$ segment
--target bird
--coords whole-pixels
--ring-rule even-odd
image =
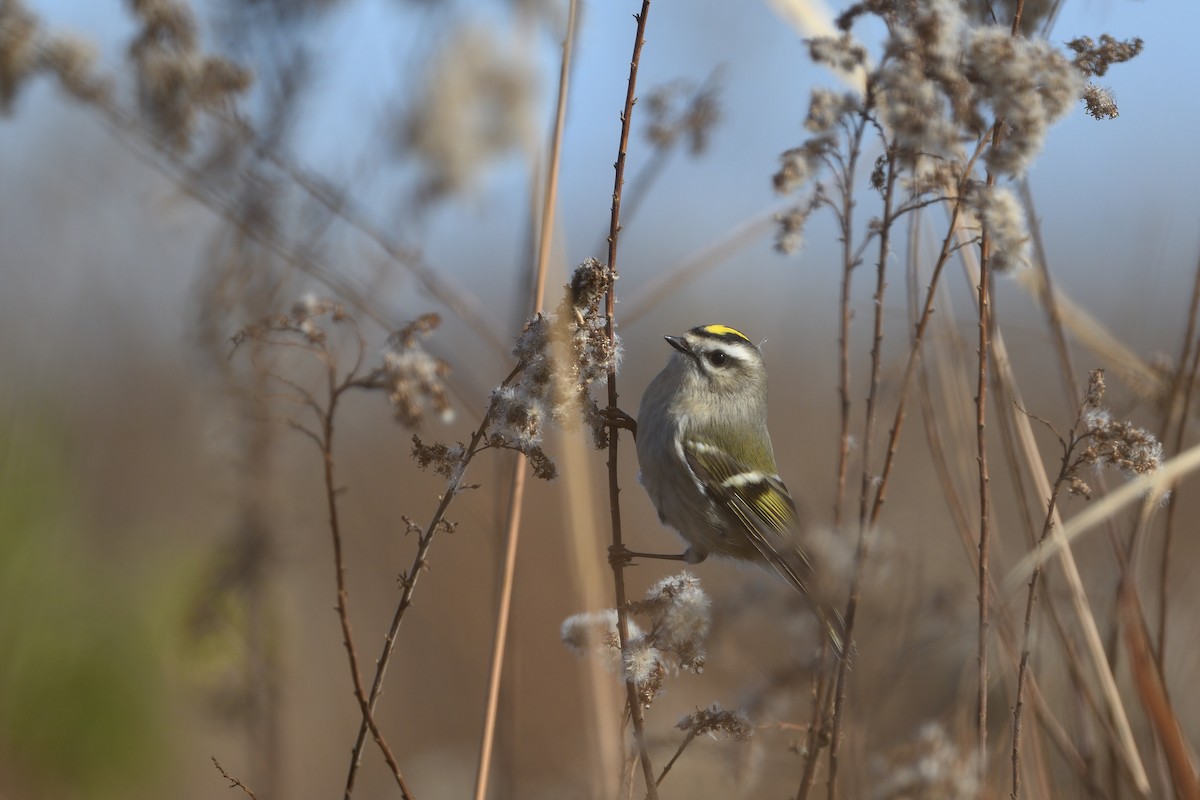
[[[664,339],[674,350],[666,366],[648,385],[640,402],[635,439],[642,483],[664,525],[674,529],[689,545],[682,555],[631,554],[646,557],[673,558],[695,565],[714,555],[754,563],[771,569],[809,601],[839,655],[842,649],[841,619],[833,608],[813,598],[810,590],[814,567],[801,543],[802,523],[796,503],[778,473],[767,422],[767,369],[761,350],[742,331],[722,323],[695,326],[681,336],[669,335]]]

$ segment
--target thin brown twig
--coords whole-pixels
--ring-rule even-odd
[[[979,676],[978,725],[980,776],[984,778],[987,772],[987,713],[988,669],[987,654],[990,596],[988,574],[991,502],[986,443],[986,402],[991,329],[990,306],[991,273],[990,268],[990,234],[986,226],[982,232],[980,247],[980,280],[978,288],[979,336],[979,369],[977,389],[977,438],[980,500],[979,579],[979,623],[978,640]],[[1017,0],[1011,27],[1011,36],[1018,37],[1025,0]],[[992,132],[992,149],[999,147],[1002,135],[1003,119],[996,119]],[[986,182],[989,189],[996,185],[995,173],[988,169]]]
[[[827,742],[829,729],[826,723],[825,714],[832,704],[833,681],[829,680],[827,670],[819,669],[814,671],[812,683],[812,713],[806,739],[805,761],[800,783],[795,800],[807,800],[815,782],[821,751]],[[830,647],[829,637],[823,636],[821,653],[818,663],[825,663]]]
[[[402,591],[392,618],[376,668],[368,698],[366,711],[372,713],[381,693],[383,682],[394,648],[399,629],[412,602],[413,594],[421,574],[428,566],[427,558],[432,543],[442,525],[446,511],[454,498],[463,487],[466,470],[471,460],[480,449],[490,420],[487,414],[474,432],[464,452],[459,469],[449,480],[437,507],[425,528],[419,535],[418,546],[410,567],[401,577]],[[350,800],[361,761],[362,749],[369,726],[368,718],[364,715],[352,753],[344,795],[346,800]],[[505,388],[518,374],[524,365],[518,363],[500,385]]]
[[[1033,615],[1042,566],[1040,561],[1030,577],[1023,626],[1021,648],[1013,713],[1012,746],[1011,752],[1012,766],[1012,790],[1009,796],[1014,800],[1018,800],[1021,788],[1021,748],[1024,696],[1029,664]],[[1063,486],[1072,468],[1071,459],[1076,441],[1074,427],[1065,445],[1059,472],[1051,491],[1041,533],[1035,546],[1039,550],[1045,545],[1054,525],[1056,505]],[[1077,416],[1075,427],[1080,422]]]
[[[240,788],[244,794],[253,800],[257,800],[256,796],[253,791],[248,788],[243,782],[229,774],[218,761],[215,756],[210,756],[212,762],[223,777],[230,782],[229,788]]]
[[[352,371],[342,382],[338,383],[336,361],[329,359],[326,364],[328,400],[322,415],[322,428],[318,439],[323,461],[323,477],[329,525],[333,545],[336,582],[336,608],[342,632],[344,646],[347,652],[355,696],[366,724],[392,772],[404,800],[412,800],[413,795],[405,780],[395,757],[373,716],[371,705],[368,701],[364,687],[348,612],[348,591],[345,580],[345,567],[337,499],[338,492],[334,472],[333,441],[335,428],[334,423],[338,402],[345,392],[356,386],[356,376]],[[360,353],[366,347],[360,336],[358,343]]]
[[[851,435],[850,430],[850,365],[849,340],[852,317],[850,301],[853,272],[859,261],[854,251],[853,233],[854,187],[856,167],[867,122],[865,110],[858,118],[849,138],[846,161],[838,160],[837,180],[842,202],[841,208],[836,210],[842,247],[843,262],[839,301],[838,382],[840,432],[836,476],[836,489],[833,522],[835,531],[841,529],[842,509],[845,498]]]
[[[882,370],[882,351],[884,320],[884,296],[887,284],[886,275],[894,219],[892,215],[894,194],[897,172],[895,165],[896,148],[893,143],[886,150],[886,176],[883,194],[883,210],[879,225],[879,250],[875,293],[873,298],[874,312],[873,338],[871,352],[871,366],[862,441],[862,468],[859,517],[860,537],[864,535],[867,529],[871,494],[870,490],[874,480],[870,457],[878,414],[877,409],[880,381]]]
[[[651,0],[643,0],[640,12],[634,16],[637,24],[625,100],[621,116],[621,126],[612,199],[608,248],[608,263],[613,279],[606,296],[606,332],[610,345],[616,350],[615,314],[617,266],[617,249],[620,226],[620,213],[626,160],[633,108],[636,101],[636,85],[641,52],[645,39],[645,29]],[[618,632],[622,653],[626,652],[629,642],[628,611],[623,571],[624,561],[619,554],[624,550],[619,499],[620,487],[618,469],[619,428],[613,426],[610,431],[608,454],[608,475],[613,557],[609,560],[613,568]],[[658,800],[656,778],[645,737],[643,710],[634,681],[627,678],[625,683],[628,709],[649,800]],[[618,409],[616,365],[612,364],[607,373],[608,412],[613,416]]]
[[[656,785],[661,785],[668,773],[687,747],[696,737],[694,731],[688,731],[675,753],[664,766],[656,781]]]
[[[526,456],[519,452],[514,461],[506,528],[506,541],[489,676],[474,796],[475,800],[484,800],[487,794],[504,663],[504,655],[510,618],[524,496],[527,477]],[[551,143],[550,160],[544,192],[535,279],[531,306],[535,314],[543,308],[550,247],[555,219],[561,146],[563,135],[577,12],[577,0],[571,0],[562,51],[557,103]]]
[[[990,237],[986,227],[980,245],[980,281],[978,285],[979,340],[976,407],[977,456],[980,504],[979,508],[978,637],[977,648],[978,670],[977,732],[981,780],[986,775],[987,763],[988,638],[990,593],[988,580],[991,502],[990,481],[986,439],[986,414],[990,341]],[[996,122],[993,142],[998,144],[1000,133],[1000,122]],[[990,188],[995,184],[994,175],[989,172],[987,181]]]

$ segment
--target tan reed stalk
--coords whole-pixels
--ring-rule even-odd
[[[485,800],[489,779],[503,670],[505,648],[510,617],[524,496],[527,475],[525,454],[516,453],[509,498],[505,548],[489,673],[488,684],[474,795],[475,800]],[[555,115],[543,201],[532,305],[533,313],[542,313],[550,249],[556,213],[561,148],[563,135],[577,13],[577,0],[571,0],[563,44]]]
[[[1195,340],[1198,318],[1200,314],[1200,263],[1198,263],[1193,283],[1193,288],[1182,345],[1182,350],[1176,370],[1167,417],[1162,427],[1161,441],[1166,440],[1173,426],[1175,431],[1171,452],[1180,453],[1188,426],[1188,419],[1200,367],[1200,341]],[[1166,656],[1167,626],[1170,567],[1175,529],[1175,518],[1179,503],[1173,502],[1168,505],[1159,568],[1157,646],[1155,657],[1160,679],[1165,681],[1164,665]],[[1171,489],[1173,495],[1178,486],[1173,483]]]

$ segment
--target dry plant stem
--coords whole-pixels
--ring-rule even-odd
[[[807,735],[805,764],[795,800],[807,800],[814,784],[821,751],[825,742],[825,711],[830,708],[834,683],[829,680],[827,670],[819,669],[814,672],[812,688],[812,714]],[[830,647],[830,642],[823,636],[820,663],[825,663]]]
[[[927,441],[937,475],[956,527],[965,542],[969,538],[970,522],[959,491],[953,479],[941,430],[941,425],[933,403],[933,394],[927,360],[922,359],[919,364],[918,378],[918,396],[921,407]],[[919,251],[920,217],[914,214],[909,224],[906,274],[908,283],[907,294],[909,301],[909,323],[915,327],[918,313],[917,302],[919,295]]]
[[[693,732],[689,731],[670,760],[665,765],[656,781],[656,785],[660,785],[667,775],[676,761],[682,754],[688,745],[694,740],[695,736]]]
[[[1023,717],[1024,694],[1030,655],[1030,642],[1034,609],[1036,601],[1038,584],[1041,574],[1041,562],[1030,577],[1023,625],[1021,651],[1017,677],[1017,686],[1014,704],[1012,742],[1012,790],[1009,796],[1014,800],[1020,797],[1020,758]],[[1059,473],[1052,489],[1042,530],[1036,546],[1039,551],[1049,536],[1053,525],[1058,498],[1071,466],[1070,461],[1075,440],[1073,431],[1071,441],[1066,445]]]
[[[842,205],[837,211],[843,253],[842,276],[840,293],[839,348],[839,370],[840,430],[833,529],[840,529],[845,496],[850,444],[850,373],[849,338],[852,316],[850,301],[852,273],[858,262],[853,247],[853,190],[856,167],[867,118],[863,115],[858,118],[850,138],[848,157],[837,172]]]
[[[1175,797],[1179,800],[1200,800],[1200,777],[1195,772],[1188,742],[1184,737],[1179,722],[1153,660],[1149,638],[1131,571],[1120,589],[1119,610],[1137,692],[1165,756]]]
[[[1175,418],[1175,434],[1173,442],[1173,453],[1181,452],[1192,400],[1200,367],[1200,343],[1195,340],[1198,314],[1200,310],[1200,263],[1198,263],[1194,281],[1182,351],[1176,373],[1169,410]],[[1164,671],[1169,592],[1169,570],[1175,526],[1175,519],[1178,503],[1170,502],[1167,508],[1163,542],[1159,568],[1159,583],[1156,663],[1160,679],[1165,679]],[[1163,439],[1168,435],[1171,422],[1169,417],[1163,428]],[[1176,492],[1178,484],[1172,484],[1171,491]]]
[[[497,612],[489,672],[488,685],[474,795],[475,800],[483,800],[487,794],[504,663],[504,655],[510,615],[526,478],[526,456],[517,452],[514,462],[506,526],[506,543],[501,577],[500,596]]]
[[[525,455],[519,452],[515,459],[508,509],[505,552],[489,674],[489,678],[474,795],[475,800],[483,800],[486,796],[489,779],[504,662],[504,655],[510,617],[524,495],[527,476]],[[532,307],[534,312],[540,312],[543,306],[550,247],[555,218],[561,147],[564,125],[577,10],[577,0],[571,0],[561,60],[557,103],[551,143],[550,161],[544,191]]]
[[[651,0],[643,0],[640,12],[635,17],[637,24],[624,106],[621,116],[621,127],[615,171],[608,244],[608,264],[613,276],[613,283],[606,296],[606,331],[610,344],[616,345],[615,315],[615,289],[617,276],[617,247],[620,228],[620,213],[625,167],[633,107],[636,100],[636,84],[641,51],[644,44],[645,29]],[[627,704],[648,798],[654,800],[658,797],[656,779],[645,737],[643,711],[634,682],[629,678],[626,682]],[[619,502],[619,428],[613,426],[610,431],[608,458],[608,475],[613,553],[618,554],[624,549]],[[629,639],[627,602],[623,575],[624,561],[615,556],[610,562],[613,568],[618,632],[622,653],[626,651]],[[616,368],[614,364],[607,372],[608,409],[611,417],[618,409]]]
[[[241,781],[228,773],[217,760],[215,756],[211,756],[211,760],[222,776],[224,778],[230,782],[229,788],[240,788],[244,794],[252,800],[257,800],[256,795]]]
[[[989,232],[985,227],[980,245],[979,314],[979,369],[977,389],[977,423],[980,506],[979,574],[979,695],[978,726],[980,774],[982,780],[987,775],[987,707],[988,673],[987,652],[989,587],[988,570],[991,501],[986,444],[986,409],[987,377],[990,352],[990,239]],[[1010,35],[1018,37],[1025,0],[1017,0]],[[997,118],[992,131],[992,148],[1000,144],[1003,121]],[[989,170],[987,174],[987,186],[995,186],[995,175]]]
[[[891,233],[894,221],[892,214],[896,175],[894,163],[896,150],[892,145],[887,152],[887,165],[883,196],[883,211],[879,228],[879,251],[875,294],[873,299],[874,309],[873,341],[871,351],[871,367],[862,441],[862,470],[859,513],[860,537],[866,534],[868,522],[871,486],[874,479],[870,459],[877,418],[877,407],[881,372],[884,311],[884,295],[886,287],[886,270],[891,242]]]
[[[404,617],[412,602],[412,597],[421,574],[428,565],[426,561],[430,547],[449,506],[462,486],[467,466],[482,444],[490,420],[486,415],[473,434],[463,456],[463,464],[456,476],[449,481],[436,509],[425,529],[419,536],[417,550],[409,569],[402,577],[402,592],[393,616],[376,668],[364,716],[353,750],[344,795],[347,800],[351,797],[358,769],[361,763],[362,749],[369,726],[369,714],[373,714],[374,709],[382,690],[383,681],[394,649],[397,636]],[[525,365],[519,363],[500,384],[505,388],[517,375]]]
[[[328,402],[321,416],[322,429],[318,443],[323,459],[323,475],[329,526],[333,546],[337,593],[336,608],[342,632],[344,646],[347,652],[355,696],[364,720],[381,751],[405,800],[411,800],[413,796],[403,777],[399,766],[391,749],[375,721],[365,691],[349,618],[348,601],[337,498],[338,490],[335,482],[333,449],[334,421],[339,399],[348,389],[356,385],[351,378],[337,384],[336,365],[328,363]]]
[[[978,677],[977,730],[980,778],[986,777],[987,763],[988,632],[990,595],[988,571],[991,501],[986,439],[986,406],[988,387],[990,281],[990,238],[985,228],[981,242],[980,279],[978,286],[978,317],[979,339],[976,410],[977,451],[980,501],[978,581]],[[1000,122],[994,127],[994,142],[999,144]],[[988,186],[994,186],[994,175],[988,174]]]

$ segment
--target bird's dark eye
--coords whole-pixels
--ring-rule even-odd
[[[723,366],[727,361],[727,354],[722,350],[715,350],[707,354],[707,357],[711,364],[715,366]]]

